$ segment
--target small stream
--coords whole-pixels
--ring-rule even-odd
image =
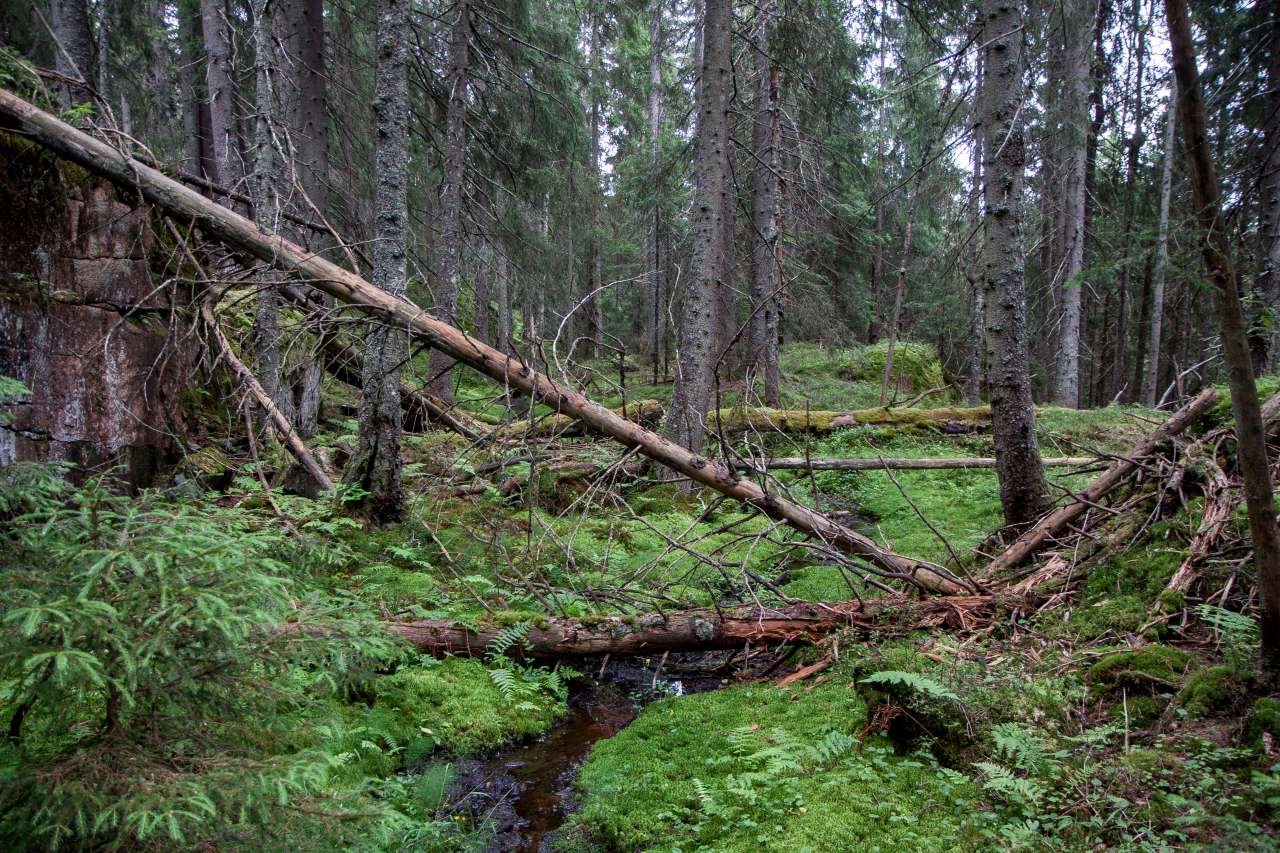
[[[655,684],[653,669],[657,662],[611,662],[598,677],[574,688],[568,702],[568,712],[543,738],[514,746],[487,757],[460,761],[448,800],[451,813],[468,814],[477,825],[487,825],[495,832],[489,850],[540,853],[551,836],[577,807],[574,783],[579,770],[596,742],[614,735],[635,719],[646,702],[667,694],[660,689],[666,684],[679,693],[703,692],[721,687],[727,682],[709,672],[720,660],[704,654],[672,655]],[[583,670],[595,672],[589,661]]]

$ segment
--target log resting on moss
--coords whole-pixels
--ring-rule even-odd
[[[813,509],[770,492],[721,463],[676,444],[615,413],[516,359],[431,316],[410,301],[386,294],[361,277],[276,235],[263,232],[252,222],[7,91],[0,88],[0,126],[19,131],[38,144],[142,196],[168,214],[192,224],[206,236],[250,254],[275,267],[295,273],[315,287],[384,321],[405,329],[444,354],[568,416],[671,469],[817,539],[833,549],[855,555],[876,566],[880,575],[938,593],[953,595],[973,592],[971,585],[930,564],[894,553],[866,536]]]
[[[736,467],[743,469],[768,470],[824,470],[847,471],[962,469],[995,469],[997,459],[990,457],[954,458],[862,458],[856,459],[826,458],[782,457],[764,460],[749,459],[736,463]],[[1046,467],[1075,467],[1089,465],[1099,462],[1097,457],[1065,457],[1061,458],[1043,458],[1040,462]]]
[[[580,420],[564,414],[547,414],[532,421],[521,419],[499,426],[490,433],[490,437],[501,439],[520,439],[540,437],[576,437],[584,435],[589,431]],[[666,407],[659,401],[646,399],[632,402],[608,409],[609,412],[649,428],[656,426],[660,422]]]
[[[728,432],[741,432],[745,431],[826,434],[838,429],[865,426],[929,426],[943,429],[949,424],[967,429],[990,423],[990,408],[986,406],[973,407],[947,407],[930,409],[896,408],[881,407],[846,411],[819,411],[774,409],[761,407],[743,407],[727,408],[711,412],[707,417],[707,429]]]
[[[559,658],[604,654],[617,656],[716,650],[775,645],[788,641],[815,641],[835,630],[898,631],[940,627],[964,631],[987,622],[999,611],[1024,604],[1024,600],[994,596],[942,596],[918,599],[898,595],[864,601],[832,604],[800,603],[773,608],[707,609],[587,619],[548,618],[531,625],[525,637],[525,655],[536,658]],[[442,620],[391,622],[389,631],[425,653],[481,656],[503,631],[503,626],[473,628]]]

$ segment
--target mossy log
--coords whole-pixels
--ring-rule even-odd
[[[490,437],[501,439],[514,439],[560,437],[575,437],[584,435],[587,431],[582,422],[565,414],[549,414],[532,420],[517,420],[498,427],[490,433]],[[646,399],[627,403],[621,406],[610,408],[610,412],[647,427],[657,426],[666,411],[664,405],[657,400]]]
[[[705,609],[589,619],[550,618],[531,625],[524,639],[524,654],[536,658],[560,658],[604,654],[616,656],[742,648],[746,645],[767,646],[789,641],[814,641],[835,630],[850,629],[902,631],[926,628],[969,629],[978,624],[986,624],[997,611],[1016,605],[1021,601],[993,596],[945,596],[917,599],[899,595],[863,601],[833,604],[805,603],[773,608]],[[474,628],[440,619],[389,623],[390,631],[425,653],[482,656],[505,629],[500,626]]]
[[[863,426],[927,426],[942,428],[949,424],[967,427],[989,424],[991,416],[989,406],[973,407],[947,407],[927,409],[880,407],[846,411],[785,410],[760,407],[740,407],[720,409],[707,415],[708,429],[740,433],[744,431],[825,434],[838,429]]]

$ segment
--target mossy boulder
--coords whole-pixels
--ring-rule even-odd
[[[1216,665],[1199,670],[1189,677],[1180,696],[1180,702],[1190,717],[1197,719],[1214,716],[1221,716],[1229,712],[1240,692],[1242,685],[1233,667],[1222,665]]]
[[[1128,723],[1131,729],[1147,728],[1156,722],[1164,712],[1167,707],[1169,700],[1158,696],[1144,695],[1127,696],[1127,701],[1116,702],[1110,709],[1110,715],[1116,721],[1121,723],[1125,721],[1126,707],[1128,716]]]
[[[936,350],[931,344],[897,341],[894,352],[893,381],[899,390],[919,392],[941,387],[946,384],[943,367]],[[887,341],[859,348],[853,355],[852,361],[847,370],[847,379],[882,382],[888,349]]]
[[[1135,633],[1144,625],[1148,618],[1148,609],[1141,597],[1134,595],[1120,595],[1080,606],[1074,610],[1064,627],[1066,633],[1080,640],[1089,641],[1095,640],[1110,632],[1119,635]]]
[[[1181,650],[1160,644],[1151,644],[1138,649],[1107,655],[1092,666],[1087,675],[1087,680],[1096,692],[1104,694],[1114,692],[1123,688],[1145,690],[1173,689],[1179,686],[1192,663],[1191,657]]]
[[[1256,700],[1249,716],[1247,732],[1247,743],[1252,746],[1263,746],[1263,735],[1268,735],[1276,741],[1280,741],[1280,698],[1264,697]]]

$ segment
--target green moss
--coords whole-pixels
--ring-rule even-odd
[[[474,660],[450,658],[438,663],[402,668],[394,674],[378,678],[375,683],[376,699],[373,712],[377,725],[391,735],[399,746],[412,753],[425,754],[436,744],[458,755],[495,747],[505,742],[541,734],[564,710],[563,703],[547,693],[523,705],[507,701],[491,679],[485,666]]]
[[[1176,686],[1182,679],[1192,662],[1190,656],[1178,649],[1159,644],[1151,644],[1139,649],[1108,655],[1097,662],[1089,669],[1087,680],[1100,691],[1106,692],[1124,687],[1146,689]]]
[[[1127,701],[1116,702],[1110,709],[1110,713],[1115,722],[1124,723],[1127,703],[1128,720],[1130,728],[1147,728],[1158,720],[1168,706],[1168,700],[1158,696],[1138,695],[1127,697]]]
[[[1280,698],[1263,697],[1256,700],[1249,716],[1247,732],[1247,741],[1252,746],[1261,746],[1263,742],[1263,734],[1269,734],[1276,742],[1280,742]]]
[[[1232,666],[1216,665],[1199,670],[1190,676],[1180,695],[1181,704],[1192,718],[1201,718],[1221,715],[1230,709],[1239,693],[1241,685]]]
[[[1155,603],[1185,556],[1185,546],[1170,541],[1159,531],[1142,547],[1131,550],[1091,569],[1084,591],[1084,599],[1088,601],[1102,596],[1118,594],[1138,597],[1148,605]]]
[[[895,345],[892,384],[901,391],[920,392],[940,387],[946,384],[943,368],[935,348],[929,344],[899,341]],[[882,384],[887,355],[887,342],[862,347],[855,352],[847,369],[849,378]]]
[[[595,747],[578,780],[585,793],[580,819],[613,849],[754,851],[849,850],[950,850],[965,832],[958,810],[949,806],[945,773],[922,762],[894,758],[889,750],[870,743],[862,753],[848,747],[829,762],[815,761],[805,752],[835,731],[857,737],[866,719],[866,707],[858,693],[842,684],[829,683],[789,695],[768,687],[748,686],[655,702],[628,728]],[[794,756],[800,769],[787,763]]]
[[[1114,598],[1081,605],[1075,609],[1064,627],[1066,633],[1080,640],[1091,641],[1110,633],[1120,636],[1137,632],[1148,619],[1148,608],[1140,597],[1133,595],[1121,595]]]

